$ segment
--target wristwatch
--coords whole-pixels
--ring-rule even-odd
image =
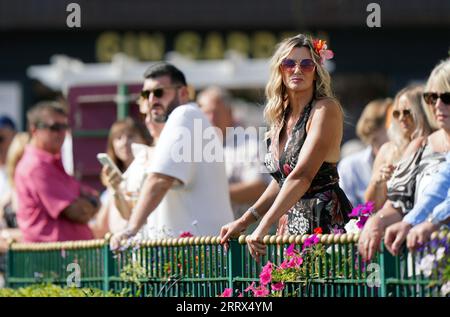
[[[427,218],[427,221],[437,227],[440,227],[440,221],[434,217],[432,216],[431,216]]]

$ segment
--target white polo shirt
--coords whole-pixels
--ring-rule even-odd
[[[223,150],[221,141],[207,119],[197,105],[192,103],[177,107],[171,114],[162,132],[154,153],[148,172],[164,174],[175,178],[181,182],[173,186],[166,194],[159,205],[151,222],[151,226],[147,226],[147,237],[173,236],[177,237],[183,232],[188,231],[195,236],[212,235],[219,235],[220,227],[233,220],[223,153],[219,153],[216,157],[221,159],[211,159],[211,148]]]

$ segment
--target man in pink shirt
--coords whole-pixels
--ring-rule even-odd
[[[19,204],[17,215],[18,225],[26,242],[48,242],[92,239],[93,235],[87,224],[90,219],[94,216],[98,209],[98,201],[93,192],[86,189],[76,180],[65,172],[61,158],[61,150],[68,127],[68,119],[66,114],[59,104],[54,102],[42,102],[27,112],[27,116],[31,138],[30,144],[26,146],[23,156],[17,166],[14,181]]]

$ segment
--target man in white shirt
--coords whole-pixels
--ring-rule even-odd
[[[220,142],[216,133],[210,133],[211,125],[196,104],[188,104],[189,96],[186,81],[182,72],[172,65],[167,63],[158,63],[150,67],[144,74],[145,79],[141,95],[148,104],[148,111],[155,122],[166,122],[156,146],[150,167],[148,171],[149,175],[146,179],[126,229],[114,235],[111,239],[111,248],[115,249],[119,247],[121,240],[134,236],[145,223],[149,215],[158,207],[157,218],[154,222],[158,228],[172,232],[175,237],[187,231],[196,236],[207,235],[215,235],[219,232],[222,225],[233,220],[223,159],[210,159],[207,154],[207,146]]]

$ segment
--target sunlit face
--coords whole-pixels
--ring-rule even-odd
[[[144,144],[145,142],[141,136],[136,133],[128,132],[126,131],[114,137],[112,143],[113,149],[117,157],[123,162],[128,162],[132,160],[133,156],[131,146],[132,143],[139,143]]]
[[[299,65],[303,62],[304,63],[308,60],[312,60],[311,54],[308,48],[304,47],[298,48],[293,48],[285,59],[294,60],[296,63],[295,67],[287,68],[280,66],[283,82],[287,89],[298,92],[305,91],[309,90],[313,88],[314,81],[316,77],[316,66],[311,71],[311,67],[307,68],[304,68]]]
[[[32,134],[37,146],[42,149],[50,153],[55,154],[60,153],[65,138],[68,125],[68,118],[64,115],[47,111],[44,115],[44,119],[39,123],[38,127],[33,128]]]
[[[405,137],[410,138],[416,128],[416,124],[413,119],[411,107],[409,103],[408,99],[404,93],[399,99],[398,104],[394,105],[392,114],[394,119],[398,124],[400,128]]]
[[[446,130],[450,130],[450,104],[446,104],[441,100],[443,99],[439,98],[434,105],[429,105],[427,106],[432,107],[433,112],[435,116],[436,122],[439,128],[442,128]],[[439,89],[434,85],[432,85],[429,90],[429,92],[441,93],[445,93],[447,91],[443,91]]]
[[[151,91],[152,93],[149,94],[148,99],[143,100],[143,107],[147,115],[151,115],[151,119],[157,122],[162,123],[166,121],[168,113],[172,111],[176,107],[180,105],[180,98],[179,93],[182,88],[178,85],[174,85],[171,81],[170,76],[159,76],[161,77],[145,79],[143,87],[143,91]],[[158,89],[162,89],[163,91],[162,96],[158,96],[158,93],[154,92],[154,91]]]

